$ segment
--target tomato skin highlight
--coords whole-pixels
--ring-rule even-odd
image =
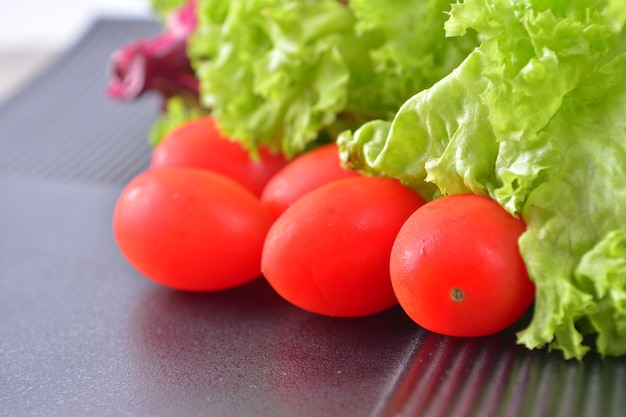
[[[264,188],[260,198],[263,205],[277,218],[291,205],[298,199],[309,192],[333,181],[341,179],[361,175],[355,171],[350,170],[341,166],[338,147],[336,143],[328,143],[303,154],[291,161],[271,178]]]
[[[397,304],[389,276],[389,256],[395,236],[403,223],[424,201],[418,194],[394,180],[363,176],[358,176],[335,181],[306,194],[287,209],[275,222],[268,233],[263,251],[262,272],[268,282],[283,298],[302,309],[319,314],[338,317],[356,317],[378,313]]]
[[[245,186],[257,196],[260,196],[266,184],[287,162],[282,154],[275,154],[264,148],[259,148],[259,160],[253,160],[247,150],[240,144],[228,138],[220,133],[213,117],[201,117],[187,122],[175,128],[166,135],[153,151],[151,162],[151,168],[173,167],[184,167],[204,169],[222,174]]]
[[[209,171],[189,168],[162,168],[145,171],[129,182],[118,199],[113,213],[113,230],[117,244],[129,263],[145,276],[167,287],[188,291],[215,291],[237,286],[260,277],[260,264],[262,248],[266,233],[272,222],[271,216],[263,209],[255,196],[241,185],[226,177]]]
[[[510,326],[524,314],[534,300],[535,288],[529,277],[523,260],[519,252],[518,240],[526,227],[523,221],[512,216],[496,202],[488,197],[468,194],[442,197],[426,204],[411,215],[402,227],[394,243],[390,259],[390,268],[392,284],[400,305],[409,316],[419,325],[434,332],[450,336],[473,337],[494,334]]]

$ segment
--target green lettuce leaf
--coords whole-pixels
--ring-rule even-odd
[[[166,19],[168,15],[176,9],[186,4],[190,0],[150,0],[150,6],[154,13],[160,18],[164,20]]]
[[[519,342],[530,348],[547,347],[561,350],[566,358],[581,358],[589,349],[585,341],[594,339],[597,351],[604,355],[626,355],[626,311],[624,301],[626,273],[623,260],[626,217],[622,214],[626,206],[626,39],[624,28],[626,3],[621,1],[517,0],[468,0],[454,4],[445,25],[447,36],[461,36],[477,31],[482,42],[460,65],[428,89],[407,100],[391,122],[373,121],[353,132],[344,132],[338,139],[343,159],[354,167],[373,174],[398,178],[430,199],[442,194],[474,193],[491,196],[512,214],[522,217],[529,227],[520,240],[520,250],[538,290],[531,325],[518,334]]]
[[[457,65],[478,42],[473,37],[446,39],[443,32],[443,23],[451,2],[414,0],[407,1],[357,0],[342,2],[335,0],[256,0],[242,1],[200,0],[198,4],[198,28],[190,40],[189,53],[200,82],[201,103],[211,109],[222,131],[252,150],[262,144],[291,156],[306,151],[319,139],[321,133],[333,140],[343,129],[357,127],[369,120],[392,117],[403,102],[416,92],[428,87]]]
[[[372,34],[382,41],[368,51],[376,77],[374,82],[364,83],[376,91],[377,105],[392,110],[394,114],[403,102],[415,93],[431,86],[457,66],[478,43],[475,35],[453,38],[445,36],[444,27],[452,2],[448,0],[352,0],[348,3],[357,17],[356,30],[358,34]]]

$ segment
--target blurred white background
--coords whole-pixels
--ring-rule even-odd
[[[71,47],[85,32],[93,20],[100,16],[115,17],[145,17],[152,16],[149,0],[4,0],[0,14],[0,103],[16,91],[50,63],[55,56]]]

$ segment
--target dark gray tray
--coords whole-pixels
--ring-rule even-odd
[[[468,339],[441,337],[417,327],[398,308],[362,319],[333,319],[306,313],[281,300],[262,279],[240,288],[213,294],[187,294],[166,290],[138,275],[119,254],[111,233],[111,216],[115,201],[128,180],[147,167],[150,158],[146,134],[159,109],[155,96],[130,104],[112,103],[103,96],[109,53],[129,40],[158,33],[156,21],[98,20],[80,42],[27,88],[0,107],[0,416],[297,416],[564,416],[626,416],[626,358],[601,359],[591,354],[581,362],[563,360],[559,352],[529,351],[515,345],[514,329],[491,337]]]

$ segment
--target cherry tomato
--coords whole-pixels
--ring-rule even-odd
[[[286,165],[286,161],[283,155],[270,153],[266,148],[259,149],[259,160],[252,159],[248,151],[240,144],[222,135],[219,131],[214,119],[209,116],[189,121],[179,126],[168,133],[154,150],[151,162],[151,168],[168,167],[188,167],[205,169],[219,173],[231,178],[243,185],[259,197],[263,189],[273,175]]]
[[[142,173],[129,182],[118,199],[113,216],[113,231],[121,252],[136,269],[149,278],[165,286],[176,289],[192,291],[209,291],[225,289],[239,285],[260,277],[260,261],[264,239],[272,221],[271,216],[264,210],[255,196],[241,185],[226,177],[209,171],[189,168],[159,168]]]
[[[445,335],[473,337],[496,333],[508,327],[521,317],[533,302],[535,291],[518,248],[518,240],[526,227],[523,221],[506,212],[498,203],[487,197],[468,194],[448,196],[433,200],[417,210],[400,229],[392,250],[390,261],[391,280],[400,305],[416,323],[429,330]]]
[[[268,233],[263,250],[262,263],[262,273],[273,288],[284,298],[293,304],[311,312],[335,317],[354,317],[377,313],[397,304],[389,277],[389,256],[395,236],[404,222],[424,201],[419,195],[394,180],[374,177],[358,176],[338,180],[323,186],[303,196],[286,210],[275,222]]]
[[[263,205],[276,217],[280,216],[287,208],[303,195],[330,182],[340,179],[360,175],[356,172],[342,167],[339,159],[338,146],[334,143],[330,143],[310,151],[298,157],[289,163],[270,179],[260,197]]]

